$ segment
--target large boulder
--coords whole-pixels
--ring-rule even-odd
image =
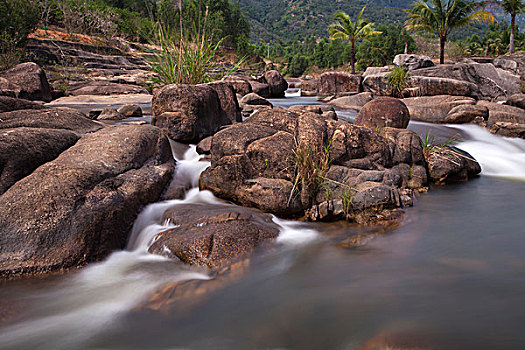
[[[167,220],[176,227],[160,233],[149,249],[151,253],[165,256],[171,258],[177,258],[186,263],[193,265],[203,265],[210,268],[219,268],[228,265],[252,252],[260,245],[277,237],[279,233],[279,228],[272,220],[272,216],[254,209],[228,205],[194,204],[184,204],[176,206],[164,213],[163,220]]]
[[[288,88],[288,83],[284,78],[278,71],[274,70],[270,70],[264,74],[264,81],[268,84],[270,97],[285,97],[285,92]]]
[[[393,63],[398,66],[402,67],[409,71],[422,68],[430,67],[435,66],[431,58],[427,56],[420,56],[412,54],[399,54],[394,57]]]
[[[461,96],[438,95],[436,96],[425,96],[408,98],[402,99],[403,103],[407,106],[412,120],[425,121],[423,122],[437,123],[444,122],[444,120],[451,110],[456,107],[462,105],[476,105],[476,100],[472,98]]]
[[[427,150],[428,173],[431,181],[435,183],[444,183],[463,182],[476,175],[481,172],[481,168],[478,162],[468,153],[455,147],[446,146],[444,147],[433,147]]]
[[[33,128],[20,127],[12,129],[3,129],[0,133],[0,195],[19,180],[33,172],[39,166],[54,159],[65,150],[73,145],[79,139],[79,135],[69,130]]]
[[[477,105],[487,107],[489,112],[488,121],[492,123],[501,122],[512,123],[525,124],[525,110],[520,108],[508,105],[497,103],[485,101],[479,101]]]
[[[101,113],[95,118],[98,120],[121,120],[126,118],[123,114],[117,111],[117,110],[110,107],[108,107],[101,111]]]
[[[372,101],[373,97],[372,93],[368,92],[365,92],[350,96],[344,96],[330,101],[329,104],[339,108],[348,109],[352,109],[359,110],[369,102]]]
[[[252,106],[255,105],[263,105],[273,107],[272,103],[270,102],[266,99],[255,93],[249,93],[242,98],[240,102],[241,107],[243,107],[243,108],[248,105]]]
[[[252,92],[252,87],[250,83],[250,78],[244,76],[232,75],[233,76],[228,76],[223,78],[222,81],[226,81],[232,85],[234,89],[236,94],[243,96],[247,94]]]
[[[72,95],[76,96],[83,95],[111,95],[134,94],[148,94],[147,90],[139,86],[130,84],[124,84],[114,83],[106,81],[90,81],[86,82],[75,83],[70,85],[67,92]]]
[[[478,87],[476,84],[466,81],[454,79],[437,77],[430,77],[412,76],[410,79],[410,85],[416,88],[417,93],[415,94],[422,96],[450,95],[457,96],[465,96],[478,97]]]
[[[437,95],[441,94],[471,96],[480,99],[485,99],[489,100],[498,99],[505,99],[506,95],[511,95],[519,92],[520,84],[520,79],[518,75],[512,74],[496,67],[493,64],[487,63],[480,64],[476,63],[468,64],[460,63],[456,64],[447,64],[421,69],[411,72],[412,80],[416,77],[441,78],[454,80],[457,82],[445,81],[427,81],[419,79],[412,85],[416,85],[418,81],[427,84],[430,91],[441,89],[442,93],[423,93],[423,95]],[[437,87],[431,88],[430,82]],[[443,91],[446,87],[450,92]],[[455,90],[458,93],[450,93]]]
[[[233,123],[242,121],[241,111],[233,85],[228,82],[213,82],[206,85],[211,87],[216,91],[220,101],[221,109],[225,112],[228,119]]]
[[[492,133],[498,135],[506,137],[510,137],[519,138],[525,139],[525,124],[513,123],[502,122],[498,122],[489,126],[488,130]]]
[[[139,105],[135,104],[125,104],[116,110],[126,118],[139,118],[143,116],[143,112],[141,107]]]
[[[268,84],[262,82],[251,80],[249,82],[251,86],[252,90],[252,92],[261,96],[265,98],[270,98],[270,88]]]
[[[72,109],[66,108],[47,108],[42,110],[35,109],[11,111],[11,112],[0,113],[0,130],[5,129],[9,129],[21,127],[70,130],[78,134],[83,134],[96,131],[102,128],[104,125],[98,122],[93,121],[88,118],[82,113]]]
[[[317,79],[306,79],[301,82],[301,96],[317,96],[317,95],[319,91],[319,80]]]
[[[27,63],[23,63],[0,73],[0,78],[4,78],[19,87],[19,90],[16,97],[32,100],[39,100],[48,102],[52,100],[51,89],[44,71],[36,63],[28,62]]]
[[[13,98],[17,98],[20,94],[21,88],[17,85],[4,78],[0,77],[0,96],[4,96]]]
[[[214,88],[208,85],[169,85],[155,91],[152,104],[152,124],[167,130],[169,137],[174,140],[189,143],[197,143],[204,138],[213,135],[220,127],[232,124],[232,121],[223,109],[219,96]]]
[[[523,75],[525,72],[525,51],[519,51],[512,54],[508,54],[499,57],[495,59],[493,63],[495,67],[505,70],[517,75]]]
[[[116,126],[83,136],[76,144],[65,151],[54,160],[39,167],[32,173],[10,187],[0,198],[0,276],[4,277],[19,274],[53,271],[75,267],[104,258],[113,250],[124,248],[128,234],[140,209],[149,203],[157,201],[171,177],[174,165],[168,140],[161,129],[148,125],[138,126]]]
[[[480,120],[488,120],[489,116],[489,111],[487,107],[479,105],[464,104],[455,107],[450,110],[442,122],[447,123],[456,124],[469,123],[477,119]]]
[[[320,75],[318,79],[319,81],[319,89],[318,94],[321,96],[326,96],[344,94],[357,93],[361,92],[361,84],[362,78],[361,76],[343,72],[327,72]]]
[[[43,109],[45,108],[42,104],[33,102],[28,100],[4,96],[0,96],[0,113],[18,110],[29,109]]]
[[[355,125],[364,126],[374,129],[388,127],[406,129],[410,120],[410,114],[408,109],[402,101],[391,97],[379,97],[367,103],[360,111],[354,122]]]
[[[391,67],[373,67],[367,69],[363,75],[363,80],[362,84],[364,92],[368,92],[375,96],[391,96],[393,92],[392,88],[389,83],[389,75],[391,71]]]

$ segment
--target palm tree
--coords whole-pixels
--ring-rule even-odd
[[[344,12],[340,11],[334,14],[334,19],[338,20],[338,22],[331,24],[329,28],[330,39],[342,39],[350,42],[351,46],[351,55],[350,59],[351,61],[352,73],[355,73],[355,44],[356,40],[362,39],[374,34],[381,34],[381,32],[373,30],[374,23],[369,23],[362,19],[362,15],[366,7],[365,5],[358,14],[354,23],[349,15]]]
[[[511,16],[510,40],[509,53],[513,54],[515,47],[515,39],[514,41],[515,33],[515,22],[517,14],[525,11],[525,3],[521,0],[502,0],[497,3],[502,7],[505,12]]]
[[[440,63],[444,64],[444,54],[445,44],[450,33],[455,29],[469,24],[473,22],[494,22],[494,17],[492,13],[483,10],[484,2],[480,2],[472,0],[418,0],[413,4],[412,9],[405,10],[408,14],[408,19],[405,23],[408,30],[422,30],[437,34],[440,42]]]

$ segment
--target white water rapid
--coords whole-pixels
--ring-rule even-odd
[[[171,207],[186,203],[202,203],[231,205],[220,200],[208,191],[200,191],[197,187],[199,175],[211,164],[201,160],[202,156],[196,153],[196,145],[191,145],[180,158],[173,152],[177,162],[175,180],[191,188],[183,200],[171,200],[151,204],[143,210],[135,221],[126,250],[113,253],[103,262],[91,264],[72,276],[66,278],[44,292],[30,296],[28,302],[38,306],[31,310],[32,316],[30,321],[22,321],[2,329],[0,333],[0,348],[5,349],[39,348],[54,349],[65,349],[82,348],[94,335],[103,331],[110,326],[115,326],[115,321],[146,299],[156,288],[169,283],[193,279],[210,280],[208,270],[190,266],[147,252],[157,234],[172,227],[169,222],[162,222],[163,213]],[[295,246],[309,242],[317,237],[317,232],[311,229],[301,228],[301,224],[274,218],[274,222],[281,227],[281,233],[277,241],[285,246]],[[180,144],[172,143],[172,149],[180,148]]]
[[[474,125],[449,125],[447,126],[462,130],[468,136],[468,140],[457,145],[457,147],[471,154],[480,164],[482,168],[482,175],[525,181],[525,140],[516,138],[509,138],[493,135],[484,128]]]

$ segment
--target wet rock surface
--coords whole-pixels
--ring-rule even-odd
[[[226,205],[194,204],[184,204],[173,207],[164,214],[163,219],[176,227],[159,233],[155,241],[149,249],[151,253],[179,259],[184,262],[193,265],[202,265],[212,268],[219,268],[230,264],[252,252],[259,246],[277,237],[279,233],[279,227],[272,220],[271,216],[255,209]]]
[[[174,165],[168,141],[160,129],[152,126],[119,126],[105,128],[97,132],[85,135],[73,146],[62,153],[54,160],[39,167],[29,175],[18,181],[0,196],[0,205],[3,209],[0,214],[0,275],[4,277],[20,274],[52,271],[74,267],[103,258],[113,250],[123,248],[136,215],[143,206],[157,200],[171,177]]]

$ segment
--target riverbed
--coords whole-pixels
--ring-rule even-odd
[[[218,202],[211,193],[192,190],[185,200],[156,203],[146,208],[137,220],[126,251],[113,253],[107,260],[64,275],[5,282],[0,287],[0,309],[5,319],[0,329],[0,349],[361,349],[375,349],[384,342],[415,348],[448,349],[525,349],[525,224],[525,140],[500,138],[475,125],[453,126],[412,123],[408,126],[420,134],[431,133],[439,140],[457,137],[457,146],[470,152],[482,165],[482,176],[464,184],[431,187],[430,192],[417,196],[414,207],[408,208],[404,224],[387,230],[377,228],[377,236],[358,248],[349,248],[348,239],[363,233],[363,229],[355,225],[298,223],[275,219],[282,228],[276,247],[261,251],[249,259],[249,267],[238,277],[202,294],[178,299],[162,312],[152,311],[143,305],[158,287],[179,281],[198,281],[203,287],[217,277],[205,269],[194,268],[147,253],[147,247],[153,236],[170,225],[159,221],[164,209],[182,202]],[[178,174],[194,185],[206,162],[200,162],[194,147],[177,146]],[[271,101],[277,106],[316,103],[315,99],[291,95],[287,99]],[[351,120],[356,113],[346,111],[339,116]]]

